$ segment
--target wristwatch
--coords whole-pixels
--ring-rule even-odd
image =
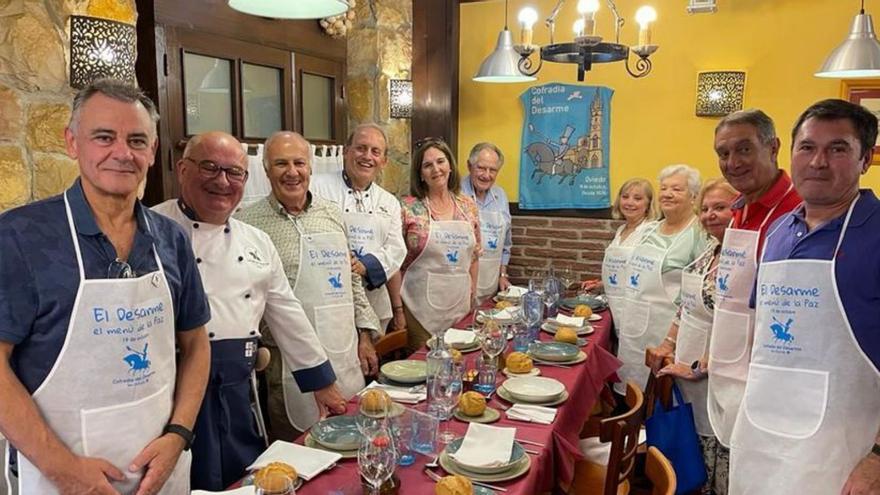
[[[875,443],[872,449],[872,453],[875,455],[880,456],[880,444],[876,443]]]
[[[698,379],[702,378],[705,374],[705,371],[702,370],[700,364],[700,360],[696,360],[692,363],[691,367],[691,371],[693,376]]]
[[[163,429],[163,434],[173,433],[179,436],[183,439],[185,443],[184,447],[184,451],[188,451],[191,447],[195,436],[193,431],[181,425],[177,424],[167,424]]]

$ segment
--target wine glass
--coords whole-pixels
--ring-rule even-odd
[[[555,277],[549,276],[543,280],[543,289],[542,298],[549,318],[550,310],[559,299],[560,296],[559,291],[559,283]]]
[[[463,367],[459,365],[454,365],[437,374],[432,384],[434,397],[442,408],[443,417],[439,418],[444,421],[443,431],[439,435],[440,442],[447,444],[454,440],[455,436],[448,428],[451,417],[454,410],[458,404],[462,391],[462,377]]]
[[[564,294],[567,289],[575,282],[575,275],[570,265],[566,265],[559,269],[556,273],[557,277],[562,285],[561,292]]]
[[[286,477],[284,478],[276,478],[271,480],[270,484],[261,487],[259,483],[255,483],[254,495],[295,495],[295,480]]]
[[[397,463],[397,454],[389,432],[386,430],[377,434],[372,438],[364,438],[358,451],[358,472],[370,486],[370,495],[378,495],[381,485],[392,476]]]
[[[382,394],[370,396],[369,391],[358,395],[358,411],[355,419],[357,427],[361,434],[366,438],[372,438],[379,432],[387,428],[387,419],[392,407],[392,402],[387,395]]]

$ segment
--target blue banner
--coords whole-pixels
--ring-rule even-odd
[[[610,106],[613,90],[603,87],[552,83],[530,88],[520,96],[525,111],[520,164],[519,207],[525,209],[554,209],[569,208],[600,209],[610,207],[609,176],[610,138]]]

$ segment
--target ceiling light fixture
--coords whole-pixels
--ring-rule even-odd
[[[880,45],[875,34],[871,15],[865,13],[864,0],[861,0],[861,11],[855,16],[848,38],[831,53],[815,76],[825,78],[857,78],[880,77]]]
[[[228,6],[240,12],[251,15],[269,18],[286,19],[319,19],[342,14],[350,8],[349,2],[345,0],[228,0]]]
[[[505,23],[504,28],[499,35],[495,50],[484,59],[473,79],[477,82],[494,83],[514,83],[527,82],[536,80],[533,74],[528,76],[519,70],[520,56],[515,50],[512,35],[508,28],[508,1],[505,0]]]

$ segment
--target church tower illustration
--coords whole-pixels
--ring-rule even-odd
[[[587,147],[586,162],[581,164],[584,168],[599,168],[604,167],[603,158],[602,125],[604,109],[598,88],[597,87],[591,106],[591,117],[590,130],[587,138],[586,149]]]

